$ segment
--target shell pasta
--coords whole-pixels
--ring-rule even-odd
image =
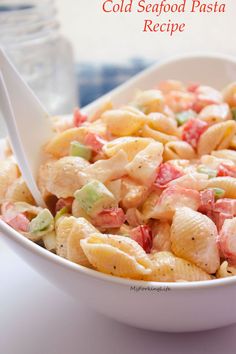
[[[131,101],[122,106],[113,108],[112,102],[107,101],[90,115],[86,115],[77,108],[71,118],[52,118],[56,134],[42,147],[44,158],[38,172],[38,185],[47,206],[43,208],[37,206],[18,168],[13,156],[8,152],[5,160],[0,161],[0,193],[1,219],[25,237],[61,257],[82,266],[113,276],[143,281],[162,282],[174,282],[209,281],[236,275],[236,83],[231,83],[220,91],[208,86],[199,84],[186,84],[173,80],[167,80],[148,90],[138,91]]]

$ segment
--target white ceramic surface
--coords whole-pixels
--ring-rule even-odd
[[[100,312],[119,321],[138,327],[153,330],[174,332],[197,331],[222,327],[236,322],[235,298],[236,294],[236,278],[223,279],[207,282],[181,283],[151,283],[134,281],[108,276],[72,263],[55,255],[32,243],[0,221],[0,230],[5,241],[36,270],[58,287]],[[115,90],[111,95],[116,104],[127,102],[133,94],[136,88],[144,89],[152,87],[160,80],[171,78],[187,81],[196,81],[214,86],[219,88],[236,79],[236,60],[227,57],[201,56],[175,59],[151,68],[128,83]],[[86,108],[87,112],[93,110],[100,100]]]
[[[235,346],[236,325],[206,332],[176,334],[160,333],[133,328],[108,319],[91,310],[79,299],[74,299],[58,290],[45,279],[39,275],[12,252],[0,242],[0,277],[1,281],[0,294],[0,354],[121,354],[200,354],[204,353],[211,354],[235,354]]]

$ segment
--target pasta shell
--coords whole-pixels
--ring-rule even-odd
[[[118,153],[109,159],[103,160],[99,160],[96,162],[92,164],[87,166],[83,171],[83,183],[86,184],[87,182],[95,179],[103,183],[116,179],[120,178],[126,174],[126,167],[128,163],[128,161],[126,153],[122,150],[121,149]],[[81,177],[82,179],[82,175],[80,175]]]
[[[42,236],[42,240],[46,249],[52,252],[56,251],[57,244],[56,240],[56,236],[55,231],[51,231],[51,232],[46,234]]]
[[[81,217],[77,218],[73,224],[72,228],[69,233],[67,240],[67,247],[66,258],[71,261],[78,264],[88,267],[90,267],[91,266],[81,247],[80,242],[83,239],[94,233],[98,232],[98,230],[90,223],[85,219]]]
[[[208,181],[208,188],[220,188],[224,190],[225,192],[225,198],[231,198],[235,199],[236,197],[236,179],[232,177],[215,177],[217,178],[213,178]]]
[[[152,226],[153,241],[152,252],[159,251],[157,252],[164,251],[171,251],[170,231],[171,228],[169,223],[165,222],[160,222],[154,221],[151,226]]]
[[[145,120],[146,119],[146,115],[145,114],[144,116],[142,110],[141,110],[137,107],[135,107],[130,105],[126,105],[121,108],[129,112],[140,115],[141,114],[144,118],[145,115]]]
[[[171,110],[175,112],[175,113],[184,111],[190,109],[193,105],[195,100],[195,96],[193,93],[180,91],[179,90],[177,91],[170,91],[165,97],[165,103],[168,105]]]
[[[126,211],[126,221],[129,225],[130,226],[135,227],[139,227],[137,226],[143,225],[145,220],[144,220],[143,216],[140,211],[136,208],[131,208]]]
[[[218,270],[217,269],[216,277],[219,278],[224,278],[234,276],[236,275],[236,267],[233,267],[229,266],[228,262],[226,261],[224,261],[220,266]]]
[[[202,85],[198,86],[195,92],[195,95],[196,99],[194,103],[194,109],[198,111],[201,111],[202,109],[210,104],[219,104],[223,102],[223,97],[221,93],[217,90],[213,88],[208,86],[207,86]]]
[[[59,219],[56,225],[56,253],[60,256],[64,258],[67,258],[67,240],[70,233],[76,220],[77,219],[72,216],[70,217],[63,217]]]
[[[152,113],[148,115],[146,119],[146,123],[153,129],[159,131],[168,135],[176,135],[177,133],[177,124],[176,120],[161,113]]]
[[[126,166],[126,170],[129,176],[135,180],[136,180],[142,184],[151,185],[154,181],[156,177],[156,172],[158,167],[162,161],[163,147],[162,143],[154,142],[149,144],[146,148],[138,153],[130,163]]]
[[[176,136],[170,135],[168,135],[159,131],[152,129],[147,125],[143,125],[145,126],[141,129],[141,136],[148,138],[151,138],[165,145],[166,144],[169,142],[173,141],[177,141],[179,140]]]
[[[112,228],[113,229],[106,229],[106,233],[109,234],[118,235],[122,236],[129,237],[130,234],[132,229],[134,228],[126,224],[123,224],[120,228],[116,229]]]
[[[189,173],[180,177],[177,179],[171,181],[168,185],[169,187],[174,186],[179,186],[188,189],[190,189],[198,191],[204,190],[208,185],[208,175],[195,172],[193,173]]]
[[[91,122],[93,122],[101,118],[102,114],[105,113],[105,112],[113,109],[113,105],[110,99],[109,99],[103,103],[96,111],[89,115],[88,120]]]
[[[50,117],[51,122],[54,129],[57,133],[60,133],[68,129],[70,129],[74,127],[73,118],[71,115],[68,115],[64,116],[56,116]]]
[[[17,178],[8,189],[6,195],[6,199],[12,202],[17,202],[17,201],[21,202],[25,202],[31,204],[35,204],[33,197],[26,184],[22,177]]]
[[[214,124],[226,121],[227,120],[231,119],[231,112],[228,104],[224,103],[220,104],[212,105],[209,105],[204,108],[203,109],[198,116],[198,119],[202,120],[206,122],[211,125],[212,124]]]
[[[126,209],[133,208],[135,208],[141,205],[147,197],[149,192],[149,188],[147,186],[138,184],[130,178],[126,177],[122,179],[121,190],[121,199],[122,207]]]
[[[163,282],[189,281],[196,281],[209,280],[212,278],[208,274],[201,269],[195,265],[181,258],[175,256],[170,252],[158,252],[151,256],[153,265],[152,269],[152,273],[145,278],[150,281]]]
[[[178,169],[184,172],[188,170],[191,167],[190,162],[189,160],[183,159],[173,159],[175,160],[171,160],[168,162]]]
[[[109,157],[111,157],[121,150],[123,150],[127,155],[128,161],[130,161],[134,158],[137,153],[141,151],[145,148],[152,142],[155,140],[149,138],[133,137],[121,137],[123,138],[118,138],[111,141],[107,143],[103,146],[103,150],[105,154]]]
[[[230,142],[232,138],[236,132],[236,122],[235,122],[231,120],[226,122],[216,124],[208,128],[201,136],[198,143],[197,150],[199,155],[207,154],[213,151],[214,150],[219,150],[227,148],[230,144]]]
[[[117,201],[118,202],[120,202],[122,198],[121,196],[122,184],[122,179],[115,179],[117,180],[110,181],[106,183],[106,186],[109,191],[113,194]]]
[[[196,154],[194,150],[191,145],[186,142],[182,141],[173,141],[169,142],[165,145],[164,154],[163,156],[165,161],[176,159],[185,159],[189,160],[194,159],[196,158]]]
[[[83,179],[80,173],[87,167],[90,165],[85,159],[78,157],[69,156],[60,159],[57,161],[51,161],[40,167],[39,176],[39,181],[38,181],[40,189],[44,192],[45,189],[50,193],[57,196],[59,198],[65,198],[70,197],[74,195],[75,191],[83,186]]]
[[[114,235],[94,234],[85,239],[81,240],[81,246],[89,261],[96,269],[104,273],[126,278],[137,279],[143,279],[144,276],[151,273],[151,262],[145,252],[137,242],[127,237]]]
[[[220,264],[220,258],[216,240],[217,234],[217,230],[215,224],[206,216],[189,208],[183,207],[184,208],[177,209],[173,221],[171,229],[171,247],[172,251],[175,255],[193,263],[208,273],[211,274],[215,273]]]
[[[165,106],[164,102],[164,98],[161,91],[157,90],[147,90],[145,91],[141,91],[137,94],[135,99],[132,103],[133,105],[138,107],[140,109],[146,114],[148,114],[152,112],[163,112]]]
[[[147,220],[151,218],[153,214],[155,207],[159,199],[160,199],[161,191],[153,191],[148,197],[144,203],[142,207],[142,214],[145,220]]]
[[[228,103],[230,106],[231,107],[236,107],[236,82],[233,82],[224,89],[222,93],[223,95],[224,101]]]
[[[235,151],[236,147],[236,136],[235,134],[230,142],[230,146],[229,144],[230,149],[234,149]]]
[[[60,158],[69,155],[69,151],[71,142],[73,141],[77,141],[81,143],[83,143],[85,137],[88,132],[88,128],[86,127],[80,127],[78,128],[73,128],[66,130],[61,133],[57,134],[54,138],[51,139],[44,149],[46,153],[52,155],[56,158]]]
[[[0,161],[0,204],[4,201],[7,190],[13,182],[17,179],[19,175],[19,171],[17,166],[12,159],[8,159],[4,161]]]
[[[200,160],[200,162],[208,168],[217,170],[222,163],[232,166],[235,164],[229,159],[220,158],[210,155],[203,155]]]
[[[145,122],[145,115],[141,112],[137,113],[134,113],[128,110],[124,109],[116,109],[118,110],[114,110],[106,111],[106,112],[102,114],[101,119],[105,122],[110,133],[114,135],[115,136],[119,136],[121,137],[135,134],[142,126]]]
[[[212,151],[211,155],[216,157],[219,158],[224,159],[228,159],[234,162],[235,165],[236,163],[236,151],[231,150],[227,149],[223,149],[223,150],[216,151]]]

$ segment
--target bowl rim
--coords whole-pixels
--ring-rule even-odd
[[[115,96],[125,89],[127,89],[131,86],[137,81],[141,80],[143,78],[147,75],[158,69],[160,69],[170,64],[170,63],[179,62],[183,60],[203,59],[210,60],[208,59],[227,61],[225,62],[231,63],[236,65],[236,59],[233,55],[220,53],[215,51],[216,52],[198,51],[194,51],[190,53],[186,53],[175,55],[169,55],[162,58],[137,74],[132,77],[122,84],[116,87],[104,95],[95,100],[87,105],[81,108],[81,111],[85,113],[91,112],[95,109],[105,101]]]
[[[83,275],[110,283],[131,287],[139,287],[143,288],[150,287],[153,289],[162,288],[168,288],[171,290],[184,290],[205,289],[222,286],[223,285],[236,285],[236,276],[224,278],[203,281],[185,282],[159,282],[135,280],[114,276],[97,271],[72,262],[53,253],[36,244],[12,228],[0,219],[0,232],[25,249],[44,258],[46,260],[61,266],[65,269],[69,269],[77,272],[81,272]],[[120,90],[127,88],[146,75],[173,62],[178,62],[182,60],[201,59],[225,60],[236,65],[236,58],[230,55],[215,52],[211,53],[207,52],[194,52],[173,56],[173,55],[162,59],[121,85],[120,85],[108,93],[86,106],[82,108],[82,111],[91,111],[109,97],[118,94]]]

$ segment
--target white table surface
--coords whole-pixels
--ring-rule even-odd
[[[3,245],[0,242],[0,354],[136,354],[223,354],[234,354],[236,350],[235,340],[236,336],[236,325],[229,327],[212,331],[198,333],[180,334],[172,334],[151,332],[133,328],[120,324],[95,313],[82,305],[79,301],[75,301],[51,285],[31,269],[20,259]]]

